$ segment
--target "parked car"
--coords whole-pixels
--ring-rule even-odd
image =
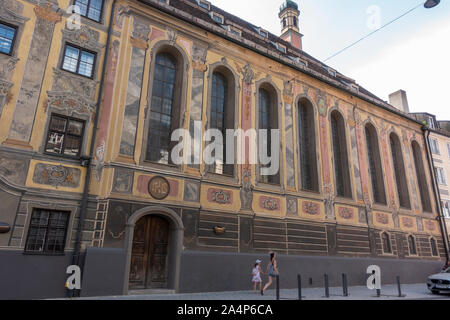
[[[428,277],[427,285],[429,290],[434,294],[449,293],[450,293],[450,268],[447,268],[447,269],[438,274],[432,275]]]

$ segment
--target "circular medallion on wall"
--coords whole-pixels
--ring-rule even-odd
[[[159,200],[163,200],[169,196],[170,192],[170,185],[167,179],[163,177],[159,176],[154,176],[149,182],[148,186],[148,190],[150,194],[154,199]]]

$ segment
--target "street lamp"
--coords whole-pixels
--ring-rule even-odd
[[[424,7],[428,9],[434,8],[436,6],[440,3],[440,0],[428,0],[424,3]]]

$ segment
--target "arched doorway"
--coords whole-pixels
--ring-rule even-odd
[[[173,210],[167,208],[155,206],[156,207],[146,207],[135,212],[129,219],[127,224],[126,239],[127,260],[126,267],[126,272],[124,282],[124,294],[128,294],[129,290],[169,289],[178,292],[181,254],[183,246],[184,229],[182,220],[178,214]]]
[[[135,226],[133,239],[130,272],[129,286],[130,290],[167,288],[168,257],[170,230],[170,222],[164,218],[154,215],[146,215],[138,220]]]

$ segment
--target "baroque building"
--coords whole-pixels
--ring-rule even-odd
[[[393,282],[398,274],[406,282],[419,282],[438,269],[449,257],[431,165],[428,141],[422,123],[380,99],[349,78],[303,52],[299,6],[288,0],[280,7],[281,38],[232,15],[203,0],[0,0],[0,248],[2,297],[17,298],[64,297],[67,265],[82,266],[82,295],[126,294],[131,290],[164,289],[182,292],[236,290],[248,288],[250,264],[270,251],[278,252],[283,286],[295,287],[298,272],[310,279],[309,285],[319,286],[324,273],[329,273],[331,284],[337,284],[341,273],[348,273],[350,284],[365,284],[367,266],[374,264],[382,266],[383,283]],[[276,176],[260,176],[261,164],[251,164],[247,156],[243,164],[196,161],[174,164],[168,154],[175,148],[170,135],[179,128],[185,128],[195,143],[187,147],[205,149],[205,142],[198,138],[208,129],[281,129],[280,170]],[[79,26],[73,18],[74,4],[81,15]]]

